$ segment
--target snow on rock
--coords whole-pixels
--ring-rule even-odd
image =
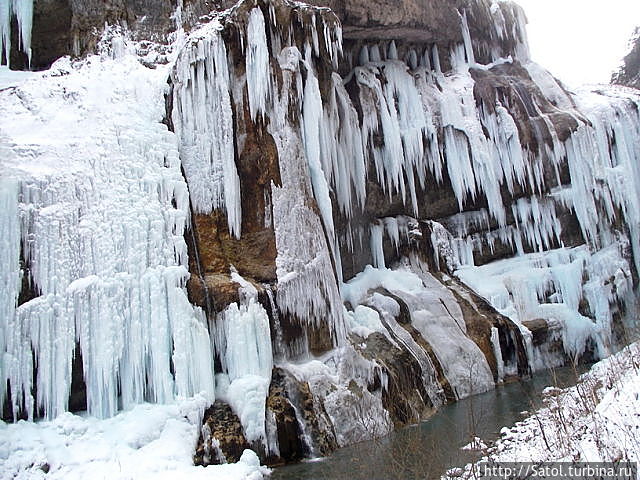
[[[171,405],[141,404],[112,418],[104,420],[65,413],[53,420],[34,423],[21,421],[14,424],[0,423],[0,474],[1,478],[79,480],[89,478],[108,478],[116,480],[135,479],[168,479],[182,478],[197,479],[214,478],[222,480],[260,479],[269,474],[268,469],[261,467],[256,454],[247,449],[238,463],[204,468],[194,466],[192,458],[199,433],[202,413],[210,401],[200,395]]]
[[[434,390],[435,384],[434,367],[420,346],[413,345],[410,335],[401,327],[394,328],[394,319],[400,311],[397,302],[391,298],[376,292],[380,286],[395,295],[407,304],[410,311],[412,324],[430,344],[448,380],[460,399],[472,394],[488,390],[494,386],[493,376],[484,355],[475,343],[467,336],[466,325],[457,301],[451,292],[428,272],[418,272],[407,267],[400,267],[394,270],[368,267],[341,288],[344,300],[354,307],[363,304],[367,305],[386,315],[386,327],[392,329],[394,333],[417,358],[423,369],[425,388],[431,392],[435,405],[443,401],[438,398],[441,393]]]
[[[177,396],[189,396],[202,392],[213,400],[212,353],[203,311],[189,304],[184,287],[188,278],[186,245],[183,235],[189,209],[187,187],[181,174],[176,139],[162,123],[167,68],[147,69],[129,54],[117,59],[93,56],[77,64],[61,58],[48,73],[0,93],[1,109],[11,113],[0,118],[0,148],[2,152],[2,237],[4,244],[1,269],[4,279],[1,327],[3,334],[0,398],[5,398],[9,381],[14,416],[22,409],[33,418],[31,391],[37,391],[36,409],[48,419],[66,411],[71,382],[71,364],[77,343],[82,354],[89,414],[104,418],[144,401],[171,402]],[[26,274],[35,298],[16,307],[20,277]]]
[[[476,451],[483,451],[487,449],[488,448],[486,444],[481,438],[477,437],[473,437],[473,439],[467,444],[462,447],[461,446],[461,450]]]

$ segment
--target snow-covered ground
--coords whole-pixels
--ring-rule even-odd
[[[544,406],[510,428],[503,428],[499,440],[485,450],[485,456],[476,464],[470,464],[462,469],[451,469],[446,478],[472,478],[483,463],[504,462],[541,462],[556,461],[573,462],[638,461],[640,457],[640,355],[640,343],[635,343],[620,352],[594,365],[590,371],[581,376],[576,386],[566,389],[561,389],[551,386],[546,388],[543,393]]]
[[[0,423],[0,478],[21,480],[46,478],[70,480],[105,479],[114,480],[177,479],[258,480],[268,473],[267,467],[261,467],[257,456],[252,450],[246,450],[239,463],[207,467],[194,467],[192,457],[198,437],[202,412],[209,402],[203,397],[196,396],[173,405],[161,405],[141,404],[110,419],[101,420],[91,417],[63,413],[54,420],[35,423],[22,421],[12,424]]]

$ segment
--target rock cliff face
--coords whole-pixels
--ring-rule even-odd
[[[243,281],[251,285],[269,317],[275,363],[312,394],[330,445],[355,442],[427,416],[432,409],[531,370],[601,355],[618,343],[623,317],[632,310],[633,258],[623,237],[636,235],[616,219],[626,207],[622,191],[635,185],[617,186],[593,170],[622,167],[621,158],[639,154],[631,142],[638,129],[635,100],[592,93],[583,107],[546,72],[528,59],[523,12],[513,4],[484,2],[386,2],[373,8],[358,2],[327,4],[333,11],[278,1],[240,3],[214,23],[195,31],[179,58],[172,78],[171,113],[192,198],[194,232],[192,250],[202,252],[189,282],[192,301],[203,307],[209,294],[210,322],[228,322],[228,311],[243,305]],[[264,458],[278,458],[278,440],[310,429],[297,395],[268,392],[265,429]],[[286,447],[289,460],[314,449],[313,435],[303,435],[308,443]],[[628,126],[613,125],[608,115],[628,117]],[[610,105],[606,113],[586,104],[593,101]],[[603,238],[620,238],[620,243],[608,248]],[[594,159],[588,150],[597,148],[606,158]],[[300,425],[290,425],[293,411]],[[243,379],[230,377],[231,386]]]
[[[137,0],[133,1],[121,0],[33,0],[33,9],[30,46],[32,51],[31,68],[36,70],[48,68],[57,58],[66,55],[80,56],[95,50],[105,25],[123,27],[136,39],[168,44],[178,22],[187,29],[198,21],[200,16],[221,8],[221,2],[210,0]],[[12,28],[13,37],[11,44],[11,64],[14,68],[25,69],[29,63],[25,50],[21,45],[18,37],[19,28]],[[11,22],[16,23],[15,17]]]
[[[630,43],[631,45],[631,51],[624,57],[622,69],[613,76],[613,83],[624,85],[640,89],[640,28],[637,28],[633,38]]]
[[[140,198],[122,220],[107,215],[87,220],[84,203],[102,187],[68,189],[62,180],[17,179],[0,199],[24,219],[7,221],[7,268],[6,317],[22,327],[34,316],[68,321],[65,345],[35,350],[60,357],[60,389],[41,379],[30,354],[19,372],[6,368],[8,414],[51,415],[69,408],[68,397],[82,398],[91,413],[109,417],[120,407],[148,399],[163,401],[204,391],[211,401],[194,461],[203,465],[236,459],[248,444],[270,464],[291,461],[374,437],[426,417],[441,405],[529,374],[533,370],[604,356],[625,342],[635,310],[640,241],[640,96],[629,90],[613,89],[571,94],[528,56],[524,13],[514,3],[474,0],[314,2],[316,6],[284,0],[245,0],[237,4],[163,1],[108,2],[49,0],[35,3],[33,61],[43,67],[61,52],[91,50],[99,37],[86,33],[105,22],[121,24],[107,39],[114,57],[121,43],[136,43],[139,60],[151,69],[169,61],[171,72],[165,96],[164,127],[155,122],[153,133],[139,132],[140,124],[120,126],[104,142],[117,152],[128,147],[148,170],[143,172],[123,154],[123,172],[92,166],[113,190],[122,183]],[[86,231],[107,221],[117,240],[108,249],[118,269],[94,254]],[[70,233],[68,254],[32,240],[44,225],[56,233],[57,221]],[[106,323],[123,338],[95,362],[91,332]],[[51,24],[53,41],[46,50],[37,18],[58,4],[59,21]],[[49,181],[68,196],[69,218],[55,217]],[[166,53],[151,62],[139,51],[152,42],[165,43]],[[172,53],[168,42],[176,24],[189,30]],[[21,327],[21,345],[37,345],[44,340]],[[55,282],[38,264],[56,265]],[[74,256],[78,251],[94,258],[88,267]],[[148,320],[140,328],[131,310]],[[7,149],[19,157],[24,152],[7,143]],[[128,247],[139,238],[142,249]],[[132,380],[136,388],[119,391]],[[135,268],[120,264],[125,256]],[[125,347],[135,337],[135,350]]]

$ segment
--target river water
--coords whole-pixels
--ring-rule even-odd
[[[274,469],[271,480],[421,480],[438,479],[449,468],[463,465],[476,459],[478,454],[460,448],[469,443],[474,435],[489,441],[497,439],[502,426],[510,426],[522,419],[525,413],[541,403],[541,392],[546,386],[555,385],[562,388],[575,385],[576,375],[572,369],[563,368],[551,371],[539,372],[529,379],[500,386],[493,390],[443,407],[426,421],[394,432],[388,436],[375,441],[365,442],[340,449],[328,457],[304,462]]]

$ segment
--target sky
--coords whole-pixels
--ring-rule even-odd
[[[523,7],[527,15],[529,40],[532,59],[547,69],[555,76],[571,87],[586,83],[609,83],[612,72],[617,69],[629,49],[628,43],[635,27],[640,25],[640,0],[513,0]]]

